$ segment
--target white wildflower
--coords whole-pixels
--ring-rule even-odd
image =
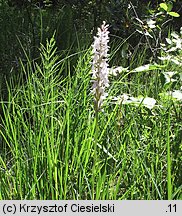
[[[165,83],[168,83],[178,81],[175,79],[173,79],[173,76],[178,73],[174,71],[166,71],[168,72],[163,72],[165,79]]]
[[[152,28],[156,28],[156,24],[155,26],[156,22],[157,21],[150,19],[146,21],[149,28],[154,29]]]
[[[129,104],[137,106],[143,105],[143,106],[148,108],[149,109],[153,109],[155,107],[156,101],[154,98],[146,97],[140,97],[136,98],[126,94],[124,94],[117,97],[114,97],[113,99],[114,103],[119,104]]]
[[[172,96],[172,98],[174,98],[179,101],[182,101],[182,91],[180,90],[173,90],[175,91],[171,91],[167,92],[167,95]]]
[[[108,33],[109,35],[108,26],[104,21],[101,27],[102,28],[98,28],[97,36],[95,38],[94,36],[93,52],[92,72],[92,81],[93,83],[92,88],[92,92],[94,95],[94,97],[95,109],[97,113],[100,109],[102,105],[104,100],[107,96],[108,95],[105,91],[106,87],[110,86],[109,85],[109,80],[108,78],[109,74],[109,70],[107,61],[109,46],[108,47],[109,38]]]
[[[110,68],[109,69],[109,75],[112,76],[116,76],[121,73],[124,72],[128,72],[129,71],[128,68],[125,68],[121,66],[116,67]]]
[[[143,105],[149,109],[151,109],[155,106],[156,102],[157,101],[153,98],[148,97],[144,98],[143,100],[143,98],[139,100],[143,103]]]

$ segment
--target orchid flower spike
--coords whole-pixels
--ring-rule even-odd
[[[97,36],[94,37],[94,42],[92,46],[93,48],[93,52],[92,71],[92,84],[93,82],[92,88],[92,92],[94,96],[94,108],[97,113],[100,109],[102,105],[104,100],[108,95],[105,90],[109,86],[109,82],[108,75],[109,77],[108,58],[108,52],[109,48],[108,44],[109,40],[109,36],[108,25],[107,26],[105,20],[100,28],[98,28]]]

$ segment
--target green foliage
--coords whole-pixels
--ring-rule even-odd
[[[160,71],[165,68],[154,65],[148,66],[149,70],[144,67],[139,67],[133,71],[125,70],[115,78],[111,79],[111,85],[108,90],[109,96],[96,124],[94,116],[93,99],[90,93],[91,83],[90,85],[91,55],[90,49],[80,53],[76,53],[78,61],[74,66],[74,72],[71,77],[71,56],[62,57],[57,54],[55,38],[46,41],[46,46],[41,45],[40,52],[41,60],[32,62],[29,58],[28,64],[21,63],[24,78],[18,85],[13,83],[14,77],[8,88],[9,96],[7,101],[0,102],[4,117],[1,118],[0,131],[1,146],[0,161],[1,188],[0,193],[0,199],[136,199],[181,199],[181,153],[180,149],[181,135],[181,104],[172,100],[169,96],[165,101],[160,99],[158,94],[164,90],[159,77]],[[130,90],[130,95],[149,95],[156,99],[157,103],[152,110],[142,106],[132,106],[128,104],[116,104],[109,98]],[[171,66],[165,64],[166,70],[170,70]],[[127,77],[131,73],[130,81]]]
[[[173,17],[179,17],[180,16],[179,13],[172,11],[171,11],[173,7],[173,5],[171,2],[167,4],[166,3],[162,3],[160,4],[160,8],[167,12],[167,14]]]
[[[0,199],[181,199],[181,164],[182,156],[181,133],[181,54],[181,35],[177,33],[181,24],[179,1],[167,1],[163,4],[134,0],[129,3],[125,0],[116,1],[112,0],[76,1],[41,1],[37,0],[31,1],[11,1],[1,0],[0,5],[0,52],[0,144]],[[93,34],[104,19],[110,24],[110,49],[109,64],[115,76],[110,77],[111,85],[108,90],[109,96],[96,122],[94,117],[93,100],[90,90],[91,53],[89,48],[93,38]],[[124,103],[123,94],[129,98]],[[113,97],[121,99],[114,102]]]

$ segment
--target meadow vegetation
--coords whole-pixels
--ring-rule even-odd
[[[68,33],[61,34],[58,28],[66,29],[65,11],[62,7],[56,14],[55,20],[62,20],[61,24],[50,25],[51,20],[46,9],[37,9],[32,14],[38,28],[26,27],[30,30],[21,34],[16,33],[18,43],[13,43],[11,48],[8,44],[14,38],[6,38],[7,35],[1,34],[1,40],[6,42],[7,49],[1,54],[4,64],[1,68],[0,81],[1,92],[0,107],[0,199],[94,199],[129,200],[144,199],[149,200],[182,199],[182,91],[182,32],[169,28],[162,28],[161,19],[177,19],[178,13],[174,14],[171,6],[158,5],[159,14],[148,15],[146,19],[142,20],[135,9],[134,4],[130,4],[131,9],[135,15],[136,28],[132,27],[134,31],[123,37],[114,34],[113,25],[109,23],[109,16],[106,20],[109,35],[105,42],[107,50],[102,59],[108,70],[108,85],[104,85],[103,101],[98,105],[101,94],[97,96],[98,90],[93,91],[94,86],[100,82],[93,84],[98,77],[93,75],[93,65],[97,63],[97,68],[103,68],[94,56],[98,48],[94,48],[94,41],[96,41],[97,27],[91,32],[86,29],[79,30],[73,29]],[[14,7],[7,11],[8,7],[3,0],[1,6],[7,15],[13,13]],[[71,26],[72,18],[71,14],[67,21]],[[52,35],[48,35],[48,28],[52,28]],[[98,19],[96,23],[101,26],[103,22]],[[8,31],[9,27],[4,25],[4,32]],[[22,27],[29,21],[25,18]],[[6,62],[17,63],[8,66]],[[15,18],[20,20],[21,14]],[[136,39],[138,44],[132,43]],[[1,9],[0,16],[4,14]],[[65,6],[68,13],[69,8]],[[39,15],[35,16],[37,10]]]

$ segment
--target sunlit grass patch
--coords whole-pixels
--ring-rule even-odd
[[[164,97],[163,93],[173,91],[173,85],[168,86],[164,84],[160,75],[169,70],[171,65],[166,63],[159,65],[154,64],[139,66],[135,69],[124,69],[118,64],[120,72],[114,77],[110,77],[110,84],[107,89],[108,95],[104,100],[103,106],[99,111],[96,120],[93,100],[94,96],[91,92],[91,54],[90,50],[80,53],[76,64],[71,68],[71,55],[62,59],[56,53],[55,41],[53,37],[45,46],[41,45],[41,62],[30,62],[25,66],[22,62],[23,80],[16,86],[13,81],[8,85],[8,100],[0,102],[3,115],[1,119],[0,130],[1,151],[0,156],[0,199],[181,199],[181,161],[182,157],[181,150],[181,118],[181,101],[173,99],[171,94]],[[181,84],[178,76],[177,88]],[[116,103],[112,98],[119,98]]]

